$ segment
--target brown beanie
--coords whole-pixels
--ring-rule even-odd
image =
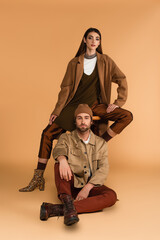
[[[74,116],[75,114],[75,118],[78,114],[82,113],[86,113],[90,115],[92,118],[93,114],[91,108],[87,105],[89,104],[79,104],[76,110],[75,111]]]

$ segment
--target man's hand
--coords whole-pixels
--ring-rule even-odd
[[[94,185],[90,183],[87,183],[78,194],[75,200],[76,201],[82,200],[87,198],[91,189],[95,186]]]
[[[113,111],[114,110],[116,109],[114,108],[118,108],[120,107],[114,104],[108,104],[108,106],[106,110],[107,113],[109,113]]]
[[[56,115],[52,114],[51,115],[49,120],[49,124],[52,125],[52,124],[57,117]]]
[[[67,181],[71,180],[72,173],[69,165],[65,156],[60,156],[56,159],[59,161],[59,170],[61,179],[63,179]]]

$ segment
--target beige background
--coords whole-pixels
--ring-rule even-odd
[[[160,158],[159,136],[160,132],[159,124],[160,120],[159,104],[160,100],[160,73],[159,69],[160,57],[160,0],[98,0],[79,1],[67,0],[22,0],[6,1],[0,0],[0,108],[1,116],[0,120],[1,172],[1,234],[4,239],[42,239],[50,237],[58,239],[79,239],[86,238],[90,239],[105,238],[111,240],[123,239],[132,240],[160,239],[160,232],[158,226],[160,210],[159,204],[160,196],[159,187],[160,179],[159,174],[160,166],[159,162]],[[69,228],[63,227],[63,218],[53,218],[44,223],[39,220],[39,208],[42,201],[58,202],[55,189],[53,171],[53,158],[49,163],[45,174],[46,184],[46,189],[43,193],[37,190],[31,193],[19,193],[18,188],[25,186],[31,178],[36,165],[41,133],[45,127],[56,102],[60,84],[66,70],[68,61],[75,56],[84,32],[90,27],[96,27],[102,32],[102,51],[110,56],[127,76],[129,88],[129,96],[124,108],[128,109],[133,112],[134,120],[123,132],[109,143],[109,151],[110,173],[106,184],[116,190],[120,200],[115,206],[100,213],[81,215],[79,225]],[[116,96],[115,87],[113,87],[112,100]]]

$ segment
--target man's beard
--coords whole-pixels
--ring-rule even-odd
[[[85,132],[89,130],[91,128],[87,126],[88,127],[83,126],[85,127],[77,127],[76,125],[76,129],[80,132]]]

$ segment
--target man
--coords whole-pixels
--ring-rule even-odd
[[[107,144],[105,140],[95,135],[90,129],[92,122],[92,111],[87,104],[80,104],[75,112],[75,119],[76,129],[70,133],[65,133],[61,135],[53,151],[53,156],[56,160],[55,167],[55,181],[59,198],[62,202],[62,204],[52,204],[44,202],[41,206],[40,219],[42,220],[46,220],[50,217],[55,216],[64,216],[64,224],[71,225],[79,221],[78,214],[79,213],[95,212],[111,206],[117,201],[117,196],[115,192],[104,185],[103,185],[108,173],[108,161]]]

